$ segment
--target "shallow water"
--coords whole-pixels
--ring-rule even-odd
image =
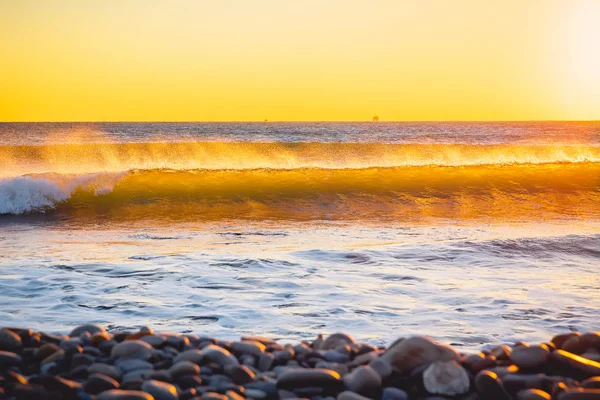
[[[376,344],[387,343],[402,334],[421,333],[474,350],[482,344],[520,340],[539,341],[564,330],[597,330],[600,313],[600,160],[600,123],[437,124],[0,124],[0,151],[5,162],[0,173],[0,260],[0,320],[3,325],[21,325],[61,333],[82,322],[97,322],[112,328],[133,328],[148,324],[159,329],[212,334],[230,338],[249,333],[292,340],[340,330]],[[82,146],[82,136],[110,144]]]

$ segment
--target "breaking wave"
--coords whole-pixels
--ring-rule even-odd
[[[508,218],[537,217],[597,217],[600,200],[600,147],[588,146],[447,145],[408,144],[267,143],[136,143],[118,144],[32,146],[0,146],[0,156],[8,161],[6,170],[0,174],[0,214],[65,213],[78,215],[99,214],[125,218],[200,218],[317,219],[379,218],[396,219],[501,217]]]

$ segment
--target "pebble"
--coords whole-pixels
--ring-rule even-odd
[[[198,375],[200,374],[200,370],[199,366],[189,361],[179,361],[170,367],[169,370],[170,375],[174,378],[185,374]]]
[[[543,391],[538,389],[527,389],[517,393],[517,400],[549,400],[551,399],[551,395],[546,392]]]
[[[512,352],[510,356],[512,362],[520,368],[526,369],[539,367],[545,364],[550,359],[550,352],[548,348],[545,344],[527,347],[523,346],[516,347]]]
[[[360,395],[351,391],[344,391],[337,396],[337,400],[368,400],[371,398]]]
[[[138,340],[128,341],[119,343],[114,346],[111,351],[111,357],[116,358],[134,358],[138,359],[147,360],[152,357],[152,346],[145,342]]]
[[[596,400],[600,399],[600,389],[571,388],[570,388],[565,391],[561,393],[557,396],[557,400]]]
[[[350,373],[345,376],[343,380],[348,389],[354,392],[368,396],[374,396],[380,392],[382,383],[382,378],[375,370],[368,366],[359,366]]]
[[[463,394],[468,392],[470,384],[469,376],[466,370],[459,364],[455,361],[438,361],[433,363],[423,372],[423,381],[425,389],[430,393],[435,394],[439,394],[453,396]]]
[[[242,365],[243,366],[237,365],[230,365],[224,368],[225,374],[231,378],[234,383],[241,385],[251,382],[255,379],[256,375],[246,366]]]
[[[155,400],[153,396],[149,394],[142,391],[124,390],[114,389],[103,392],[95,398],[98,400]]]
[[[119,383],[114,379],[103,374],[93,373],[88,378],[83,385],[83,389],[88,393],[95,395],[108,390],[115,389],[119,388]]]
[[[423,336],[400,338],[386,349],[355,342],[351,336],[339,333],[294,345],[282,345],[267,338],[250,336],[231,342],[191,334],[157,333],[148,327],[132,332],[109,333],[98,325],[83,325],[74,329],[70,336],[52,335],[27,329],[0,328],[2,346],[13,350],[0,350],[0,399],[35,399],[124,400],[172,399],[185,400],[266,400],[308,398],[312,400],[408,400],[408,392],[412,398],[426,400],[454,398],[464,400],[546,400],[550,398],[562,400],[578,400],[598,399],[600,389],[600,336],[598,332],[557,336],[547,343],[536,345],[519,342],[511,347],[500,345],[476,354],[465,355]],[[476,375],[471,386],[468,370]]]
[[[600,376],[600,363],[596,362],[568,352],[563,350],[557,350],[551,353],[552,359],[559,363],[566,365],[570,368],[577,370],[583,374],[588,377]]]
[[[400,341],[388,349],[379,357],[390,362],[395,371],[401,373],[405,373],[424,363],[439,361],[460,361],[458,353],[450,347],[435,342],[427,337],[419,336],[414,336]]]
[[[295,368],[287,370],[280,375],[277,381],[277,387],[286,390],[291,390],[298,388],[311,386],[322,387],[339,387],[341,384],[341,377],[337,372],[325,369],[305,369]]]
[[[86,332],[93,336],[93,335],[98,334],[106,334],[106,330],[102,327],[98,325],[92,324],[85,324],[73,329],[69,335],[71,337],[79,337],[81,334]]]
[[[388,361],[380,358],[376,358],[369,363],[369,366],[374,370],[380,375],[382,379],[384,379],[388,377],[392,374],[393,370],[391,363]]]
[[[15,353],[6,351],[1,351],[0,349],[0,367],[3,368],[7,368],[13,366],[20,365],[22,360],[20,356]]]
[[[88,367],[88,371],[90,374],[95,373],[102,374],[112,378],[118,381],[121,379],[121,370],[113,366],[108,364],[98,363],[94,363]]]
[[[230,352],[223,348],[216,345],[211,344],[201,349],[201,354],[202,358],[205,358],[210,361],[220,365],[223,367],[230,365],[237,365],[240,363],[238,361]]]
[[[116,360],[114,364],[117,367],[124,373],[127,373],[132,371],[144,369],[148,370],[149,369],[153,369],[153,364],[150,363],[144,360],[139,359],[135,358],[122,358]]]
[[[264,372],[270,370],[273,363],[275,359],[275,356],[271,353],[265,353],[260,356],[258,363],[258,368],[260,372]]]
[[[178,400],[178,393],[177,388],[173,385],[168,383],[155,380],[148,380],[143,383],[141,388],[144,392],[148,393],[153,396],[155,400]]]
[[[12,331],[7,329],[2,329],[0,332],[0,350],[9,351],[13,351],[19,349],[22,345],[21,337]]]
[[[342,333],[335,333],[327,337],[327,339],[321,344],[320,349],[325,350],[334,349],[339,346],[343,345],[355,343],[355,340],[350,336],[346,334]]]
[[[503,386],[501,381],[495,373],[488,371],[481,371],[475,378],[475,385],[477,392],[483,399],[490,400],[512,400],[511,396],[507,393]]]
[[[260,357],[264,353],[266,349],[265,345],[259,342],[254,341],[242,341],[240,342],[235,342],[231,343],[231,347],[234,352],[251,355],[256,357]]]
[[[189,361],[196,364],[200,364],[202,361],[203,356],[200,350],[195,349],[191,349],[191,350],[184,351],[178,354],[173,360],[174,363],[177,363],[181,361]]]
[[[383,390],[381,400],[408,400],[409,398],[407,393],[403,390],[393,387],[388,387]]]

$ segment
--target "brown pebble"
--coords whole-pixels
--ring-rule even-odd
[[[566,365],[573,369],[575,369],[587,376],[587,377],[600,376],[600,363],[596,362],[568,352],[563,350],[557,350],[551,353],[552,359],[564,365]]]
[[[543,391],[538,389],[529,389],[521,391],[517,394],[517,400],[549,400],[551,399],[551,395],[546,392]]]
[[[571,388],[561,393],[557,396],[557,400],[600,400],[600,389],[573,388]]]

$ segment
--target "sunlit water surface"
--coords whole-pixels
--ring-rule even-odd
[[[341,330],[375,344],[388,343],[403,334],[424,334],[468,349],[512,340],[542,341],[557,332],[597,330],[600,312],[600,123],[428,124],[383,124],[0,124],[0,152],[5,162],[0,168],[0,325],[22,326],[62,333],[83,322],[96,322],[113,329],[131,329],[148,324],[160,330],[209,334],[231,339],[243,334],[259,334],[289,341]],[[89,137],[105,144],[88,144]]]

